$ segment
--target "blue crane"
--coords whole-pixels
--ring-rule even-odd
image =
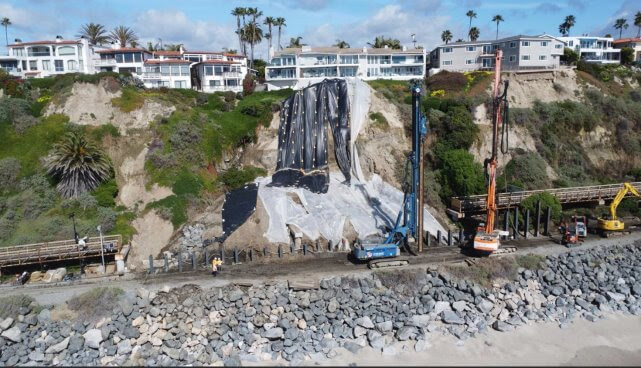
[[[407,157],[407,165],[410,169],[411,175],[409,182],[405,183],[403,188],[404,194],[403,205],[396,219],[394,227],[388,234],[384,242],[377,244],[357,244],[351,253],[355,259],[361,261],[368,261],[370,268],[404,265],[410,262],[406,259],[394,259],[400,255],[401,245],[411,253],[410,244],[418,238],[420,250],[422,242],[423,203],[421,194],[423,186],[422,163],[423,158],[422,146],[427,134],[427,118],[422,114],[420,106],[422,89],[420,81],[413,81],[411,85],[412,97],[412,150]]]

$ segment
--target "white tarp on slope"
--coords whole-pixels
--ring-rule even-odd
[[[328,192],[324,194],[314,193],[301,188],[270,187],[271,178],[256,178],[258,186],[258,199],[262,201],[269,216],[269,226],[265,237],[271,242],[289,243],[290,235],[287,225],[294,224],[309,238],[313,240],[322,237],[337,244],[341,239],[346,221],[348,219],[361,239],[374,235],[383,236],[384,227],[392,228],[402,205],[403,193],[382,180],[378,175],[373,175],[368,182],[364,179],[355,144],[358,134],[367,123],[370,103],[370,87],[358,78],[348,78],[348,90],[350,101],[351,155],[352,161],[352,185],[345,184],[343,175],[339,171],[331,172]],[[424,219],[424,229],[435,235],[438,230],[444,233],[444,229],[426,209]]]

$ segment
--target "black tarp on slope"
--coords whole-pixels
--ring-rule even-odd
[[[347,84],[345,80],[337,79],[327,79],[322,82],[312,85],[297,92],[282,103],[279,132],[277,168],[272,178],[272,185],[279,186],[292,186],[303,187],[317,193],[326,193],[329,185],[328,152],[328,146],[327,127],[331,129],[334,142],[334,152],[339,168],[349,182],[351,162],[349,147],[351,138],[349,122],[350,112]]]
[[[222,226],[223,230],[223,234],[218,241],[223,241],[237,228],[243,224],[255,211],[257,200],[258,186],[254,183],[246,185],[242,188],[231,191],[225,194],[225,199],[222,210],[222,217],[223,221]]]

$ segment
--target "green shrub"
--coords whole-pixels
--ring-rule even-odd
[[[7,97],[2,97],[0,100],[0,123],[7,123],[12,124],[14,120],[19,117],[26,116],[31,116],[30,111],[30,106],[29,102],[23,99]]]
[[[14,190],[17,186],[19,181],[21,168],[20,162],[16,158],[12,157],[7,157],[0,160],[0,192],[5,193]]]
[[[567,65],[573,65],[577,63],[579,59],[579,54],[571,48],[566,47],[565,46],[563,55],[561,55],[560,60],[560,61],[565,63]]]
[[[550,183],[546,171],[546,165],[544,160],[536,152],[529,152],[513,156],[504,169],[508,182],[512,182],[515,181],[522,184],[524,189],[528,190],[533,189],[540,189],[549,187]]]
[[[109,232],[108,231],[109,235],[121,235],[123,240],[123,244],[128,244],[131,240],[136,231],[132,224],[136,217],[136,214],[132,212],[122,212],[116,215],[114,228]]]
[[[118,108],[124,112],[130,112],[139,109],[143,106],[144,102],[144,96],[135,88],[131,87],[127,87],[122,89],[121,97],[117,97],[112,99],[112,105]]]
[[[106,123],[95,128],[91,130],[89,134],[93,140],[100,143],[105,136],[110,136],[115,138],[120,136],[120,133],[117,127],[110,123]]]
[[[442,144],[445,150],[459,149],[460,148],[468,150],[477,138],[479,131],[478,125],[474,124],[473,118],[469,111],[464,106],[457,106],[448,109],[447,113],[439,119],[433,119],[431,122],[431,130],[438,138],[438,142]]]
[[[165,219],[171,221],[175,228],[178,228],[179,226],[187,221],[187,201],[183,196],[172,195],[165,198],[148,204],[146,208],[155,209],[159,209],[159,215]],[[164,208],[167,212],[163,211]]]
[[[451,196],[465,196],[483,193],[485,186],[485,180],[482,166],[478,163],[474,161],[474,157],[468,151],[461,149],[445,151],[441,159],[439,181],[441,185],[441,196],[444,201],[448,201]]]
[[[115,199],[118,194],[118,187],[115,179],[113,178],[100,184],[97,188],[93,190],[92,195],[96,200],[98,205],[104,207],[115,207]]]
[[[247,183],[252,181],[259,176],[263,176],[267,174],[266,170],[250,166],[241,169],[235,168],[231,168],[221,175],[219,179],[225,186],[228,190],[232,190],[237,189],[243,186]]]
[[[530,210],[531,215],[534,216],[536,212],[537,202],[540,201],[541,205],[542,212],[544,212],[548,206],[551,210],[551,218],[556,221],[560,220],[561,217],[562,207],[557,197],[553,195],[548,192],[541,192],[539,193],[533,194],[520,203],[520,207],[524,213],[525,210]],[[531,220],[530,222],[532,225],[533,223]]]
[[[174,183],[172,187],[172,191],[178,196],[187,195],[198,195],[203,186],[201,179],[197,175],[193,174],[187,169],[183,168],[178,174]]]
[[[389,128],[389,124],[387,120],[383,114],[379,112],[371,112],[369,115],[370,120],[372,120],[374,126],[376,126],[384,129]]]

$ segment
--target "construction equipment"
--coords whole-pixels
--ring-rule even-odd
[[[420,81],[412,81],[412,125],[413,129],[412,140],[412,150],[408,156],[409,179],[404,185],[404,196],[403,205],[396,219],[394,227],[387,236],[384,242],[376,244],[364,244],[359,242],[353,247],[352,256],[358,261],[368,261],[369,268],[400,266],[408,264],[409,260],[405,258],[399,258],[401,245],[411,254],[410,244],[418,241],[420,251],[422,247],[422,226],[423,204],[422,197],[423,179],[422,172],[423,162],[422,148],[427,132],[427,121],[420,108],[420,102],[422,90]]]
[[[574,230],[579,238],[583,238],[587,237],[587,227],[586,222],[587,224],[586,217],[584,216],[578,216],[574,215],[573,218],[574,226],[569,228],[572,233]]]
[[[609,206],[610,215],[598,218],[597,228],[599,233],[604,236],[608,237],[614,234],[622,232],[624,230],[625,226],[624,222],[618,219],[616,212],[619,205],[625,196],[629,193],[637,197],[641,197],[641,196],[634,186],[629,183],[624,183],[622,188],[619,191]]]
[[[573,226],[564,223],[563,222],[559,228],[562,234],[561,240],[561,244],[568,246],[576,244],[579,242],[579,228],[578,223],[577,216],[573,216]]]
[[[486,220],[484,226],[479,226],[473,242],[473,248],[478,251],[491,253],[498,250],[500,243],[500,236],[509,234],[507,232],[495,229],[495,220],[497,208],[496,199],[496,186],[497,156],[499,147],[499,129],[501,129],[501,142],[500,149],[503,154],[507,153],[508,147],[508,126],[509,118],[508,114],[509,108],[507,99],[508,81],[504,81],[504,89],[502,94],[500,94],[501,76],[501,68],[502,50],[498,48],[495,52],[495,63],[493,93],[493,108],[492,112],[493,128],[492,148],[491,157],[485,160],[484,165],[486,177],[488,184],[488,192],[486,200]]]

